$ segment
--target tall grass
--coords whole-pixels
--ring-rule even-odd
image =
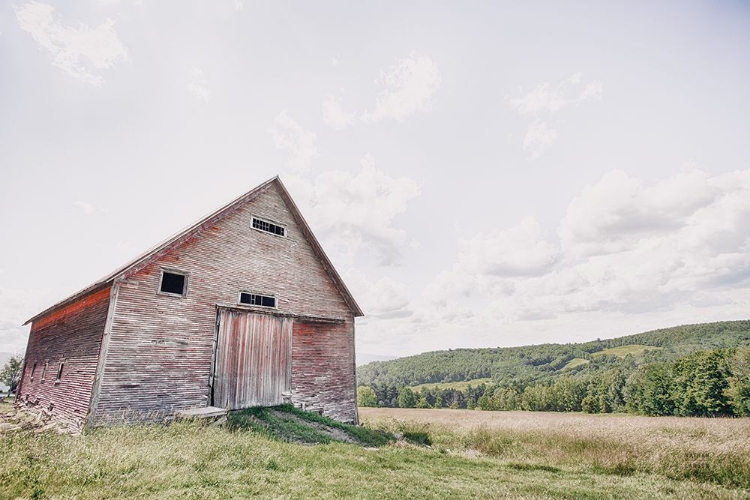
[[[463,410],[423,410],[367,409],[361,413],[368,424],[388,431],[424,436],[436,447],[456,453],[476,452],[511,463],[520,463],[536,467],[588,471],[593,473],[626,476],[638,474],[657,474],[670,479],[709,482],[732,488],[750,489],[750,419],[704,419],[585,415],[564,415],[533,412],[474,412]]]
[[[711,427],[701,432],[701,427],[655,426],[640,424],[640,432],[655,435],[660,442],[684,448],[685,454],[675,454],[671,448],[652,461],[648,458],[653,451],[640,449],[642,441],[619,438],[628,434],[617,433],[609,440],[586,436],[599,434],[598,428],[623,426],[611,417],[574,433],[564,420],[554,420],[556,429],[551,429],[548,422],[517,422],[504,428],[490,422],[480,426],[471,424],[472,412],[460,412],[453,416],[437,410],[438,417],[428,420],[419,419],[419,412],[386,416],[376,422],[363,412],[371,427],[388,427],[417,442],[424,436],[430,444],[416,444],[403,440],[377,448],[337,443],[310,445],[282,441],[263,431],[239,427],[230,428],[191,422],[176,422],[168,426],[141,425],[98,428],[78,436],[25,432],[0,435],[0,498],[68,498],[87,499],[132,498],[297,498],[585,498],[747,498],[747,459]],[[738,476],[739,480],[722,479],[722,474]]]

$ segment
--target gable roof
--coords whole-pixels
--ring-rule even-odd
[[[288,209],[328,275],[355,317],[364,315],[353,297],[329,259],[279,177],[275,176],[267,181],[210,214],[178,233],[157,245],[123,266],[89,286],[53,305],[26,321],[24,325],[31,323],[47,315],[112,284],[117,279],[132,271],[141,269],[168,250],[196,235],[202,230],[215,224],[264,192],[271,186],[275,186]]]

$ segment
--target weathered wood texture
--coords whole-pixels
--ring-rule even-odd
[[[293,403],[311,411],[316,411],[340,421],[357,423],[354,336],[354,325],[352,320],[343,324],[337,325],[295,322],[293,331],[292,350],[292,377]]]
[[[109,306],[110,288],[105,288],[33,323],[28,342],[20,398],[28,404],[49,410],[58,420],[67,421],[71,426],[80,427],[87,416],[98,359]],[[60,362],[64,364],[61,380],[56,381]],[[35,362],[37,366],[32,376]]]
[[[283,393],[291,393],[291,349],[293,320],[288,318],[221,309],[219,313],[219,322],[213,386],[213,406],[230,409],[238,409],[256,406],[271,406],[283,404]]]
[[[248,203],[242,204],[215,224],[208,225],[188,240],[163,251],[145,265],[133,268],[119,280],[118,298],[113,314],[107,355],[103,371],[95,417],[100,421],[126,413],[132,419],[155,412],[171,413],[177,410],[205,406],[210,403],[209,384],[216,327],[216,304],[238,304],[240,290],[277,296],[277,310],[285,313],[343,318],[350,324],[347,330],[331,329],[348,338],[340,341],[353,349],[353,313],[297,225],[274,184],[270,184]],[[162,266],[189,273],[187,294],[184,298],[157,293]],[[253,214],[287,227],[287,237],[279,237],[251,228]],[[351,357],[348,392],[354,394],[354,365]],[[349,357],[349,349],[344,353],[329,353]]]

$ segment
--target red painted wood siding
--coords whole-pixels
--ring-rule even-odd
[[[100,420],[128,413],[134,418],[153,416],[153,412],[170,413],[174,410],[206,406],[209,398],[209,379],[213,353],[217,304],[238,304],[240,290],[275,295],[279,312],[344,318],[353,325],[352,313],[307,242],[275,187],[271,184],[266,190],[225,218],[177,247],[168,250],[155,261],[140,269],[134,269],[118,283],[118,298],[115,306],[96,415]],[[157,293],[162,266],[189,273],[186,297],[169,296]],[[252,215],[287,226],[287,237],[279,237],[251,228]],[[340,340],[342,345],[353,346],[353,327],[338,333],[349,338]],[[353,347],[329,355],[350,358]],[[351,387],[350,394],[354,394],[354,365],[352,361],[350,375]],[[339,344],[329,342],[330,349],[339,349]]]
[[[275,406],[283,403],[283,394],[291,391],[291,348],[293,319],[287,318],[222,309],[220,312],[212,406],[223,408],[238,409],[256,406]]]
[[[339,325],[295,322],[293,331],[292,350],[292,375],[293,403],[311,411],[316,411],[342,422],[357,422],[354,346],[354,326],[352,321]]]
[[[105,288],[58,311],[32,324],[27,350],[20,397],[31,405],[49,409],[56,418],[67,422],[75,427],[82,425],[87,416],[98,359],[109,306],[110,288]],[[65,364],[60,382],[56,383],[55,379],[61,362]],[[32,371],[35,362],[37,366],[33,376]],[[45,362],[48,367],[43,377]]]

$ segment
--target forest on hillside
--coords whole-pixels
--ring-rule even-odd
[[[584,411],[591,413],[627,412],[650,415],[697,415],[701,416],[750,415],[750,321],[735,321],[674,327],[611,339],[574,344],[549,344],[508,348],[480,349],[461,349],[432,352],[385,362],[373,362],[358,369],[359,404],[363,406],[476,408],[490,410]],[[492,381],[455,389],[449,383],[484,378]],[[422,384],[436,384],[432,386],[413,388]]]

